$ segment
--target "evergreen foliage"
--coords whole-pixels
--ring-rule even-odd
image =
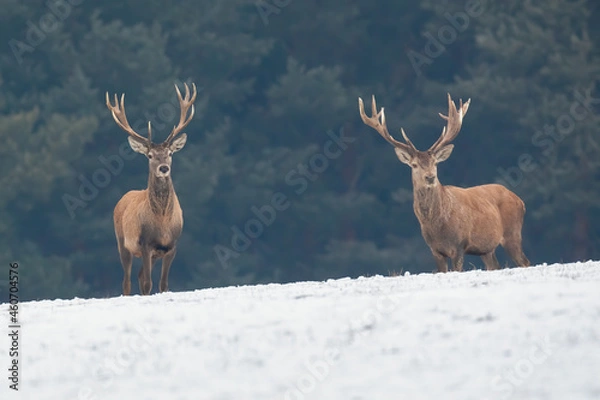
[[[580,260],[600,257],[600,162],[600,109],[599,8],[586,0],[519,1],[409,2],[261,1],[111,1],[101,3],[64,0],[0,0],[0,36],[5,44],[0,56],[0,185],[0,254],[5,265],[18,260],[23,270],[22,299],[120,295],[122,274],[113,230],[112,211],[119,198],[129,190],[145,188],[148,171],[145,157],[133,153],[105,106],[105,94],[126,94],[127,114],[132,125],[144,135],[150,120],[157,141],[167,136],[179,113],[173,85],[194,82],[199,88],[195,117],[187,129],[188,145],[173,158],[173,179],[184,213],[184,229],[170,276],[170,290],[186,290],[204,287],[433,271],[434,264],[413,212],[410,169],[398,161],[390,145],[360,122],[356,98],[376,95],[393,136],[403,127],[419,149],[430,147],[442,130],[447,94],[473,100],[452,156],[438,168],[443,184],[468,186],[499,181],[515,191],[527,204],[524,238],[524,250],[533,263]],[[480,269],[479,258],[467,259]]]

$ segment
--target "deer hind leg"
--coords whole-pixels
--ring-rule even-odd
[[[500,269],[500,267],[499,263],[495,254],[495,250],[494,250],[489,253],[481,255],[481,258],[485,264],[486,270],[495,270]]]
[[[125,248],[121,241],[119,239],[118,243],[118,247],[120,258],[121,263],[124,271],[124,276],[122,284],[122,290],[124,296],[130,295],[131,291],[131,273],[133,257],[131,252]]]
[[[524,267],[530,266],[530,262],[522,250],[522,243],[521,236],[519,235],[507,239],[503,246],[508,255],[513,259],[517,266]]]
[[[168,277],[171,265],[175,256],[176,252],[176,248],[174,247],[164,255],[162,262],[161,276],[159,285],[159,289],[160,293],[168,291]]]

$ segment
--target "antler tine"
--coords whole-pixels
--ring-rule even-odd
[[[143,142],[151,143],[151,134],[149,130],[149,137],[147,138],[140,135],[132,129],[127,119],[125,110],[124,99],[125,94],[123,93],[121,96],[120,103],[116,93],[114,96],[114,100],[115,104],[114,107],[110,101],[108,92],[106,92],[106,104],[111,113],[113,118],[119,127],[120,127],[125,131],[131,136]]]
[[[365,113],[363,100],[359,96],[359,112],[363,123],[377,131],[383,138],[395,147],[401,147],[407,149],[414,149],[414,147],[403,131],[403,135],[407,143],[403,143],[392,137],[387,128],[383,106],[378,113],[377,110],[375,96],[372,94],[372,114],[369,118]]]
[[[378,115],[377,116],[379,119],[380,114],[377,110],[376,99],[374,94],[372,95],[371,110],[372,116]],[[381,111],[382,114],[384,112],[384,108],[382,108]],[[362,102],[362,99],[361,100]]]
[[[459,99],[459,107],[457,110],[456,104],[452,100],[450,94],[447,94],[448,100],[448,114],[447,116],[441,113],[438,114],[441,118],[447,121],[447,123],[444,127],[440,136],[430,148],[430,151],[434,151],[453,141],[461,130],[463,118],[467,112],[471,101],[470,97],[463,105],[462,99]]]
[[[401,128],[401,133],[404,139],[409,146],[416,150],[416,148],[412,142],[410,140],[405,132],[403,128]]]
[[[191,94],[187,83],[184,83],[185,91],[185,95],[182,97],[181,93],[177,85],[175,83],[175,87],[180,106],[180,119],[178,124],[174,126],[172,131],[168,137],[165,141],[165,143],[169,142],[181,132],[191,121],[195,113],[195,108],[194,104],[197,94],[197,90],[195,84],[196,83],[192,83],[193,90]],[[187,115],[189,110],[189,116]]]

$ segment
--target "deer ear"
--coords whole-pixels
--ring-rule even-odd
[[[146,155],[148,154],[149,149],[146,143],[141,142],[133,137],[129,136],[131,137],[128,137],[128,141],[131,147],[135,152]]]
[[[448,144],[435,152],[434,156],[437,163],[445,161],[451,154],[453,149],[454,145],[450,144]]]
[[[404,163],[409,165],[412,159],[412,155],[406,150],[402,148],[396,147],[394,149],[399,160]]]
[[[182,134],[172,141],[172,142],[169,147],[169,148],[173,153],[178,151],[182,149],[185,145],[187,140],[187,136],[184,132]]]

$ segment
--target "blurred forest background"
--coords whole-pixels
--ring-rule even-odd
[[[0,258],[8,271],[8,262],[19,261],[21,274],[21,299],[115,296],[121,293],[122,272],[113,231],[112,211],[119,198],[129,190],[146,188],[148,169],[145,157],[126,151],[126,134],[116,126],[105,105],[105,92],[125,93],[128,119],[144,135],[147,121],[152,120],[155,140],[165,138],[179,116],[173,84],[194,83],[199,87],[196,116],[187,129],[188,145],[173,157],[173,179],[184,213],[184,230],[170,276],[170,289],[176,291],[218,286],[434,271],[435,266],[413,213],[410,169],[398,161],[391,146],[360,120],[356,98],[377,95],[378,104],[385,107],[389,130],[397,136],[401,125],[419,149],[429,148],[445,124],[437,112],[447,113],[446,93],[472,102],[452,156],[439,167],[440,182],[463,187],[500,181],[523,198],[527,206],[523,245],[532,263],[600,259],[600,4],[583,0],[351,1],[277,0],[166,1],[0,0],[0,163],[4,166],[0,181]],[[271,220],[250,226],[251,236],[239,237],[260,208],[271,203],[278,192],[290,203]],[[465,269],[484,267],[479,257],[466,257]],[[132,286],[138,294],[136,258]],[[513,266],[499,248],[500,262]],[[160,266],[154,267],[154,292]],[[7,292],[7,271],[0,292]]]

